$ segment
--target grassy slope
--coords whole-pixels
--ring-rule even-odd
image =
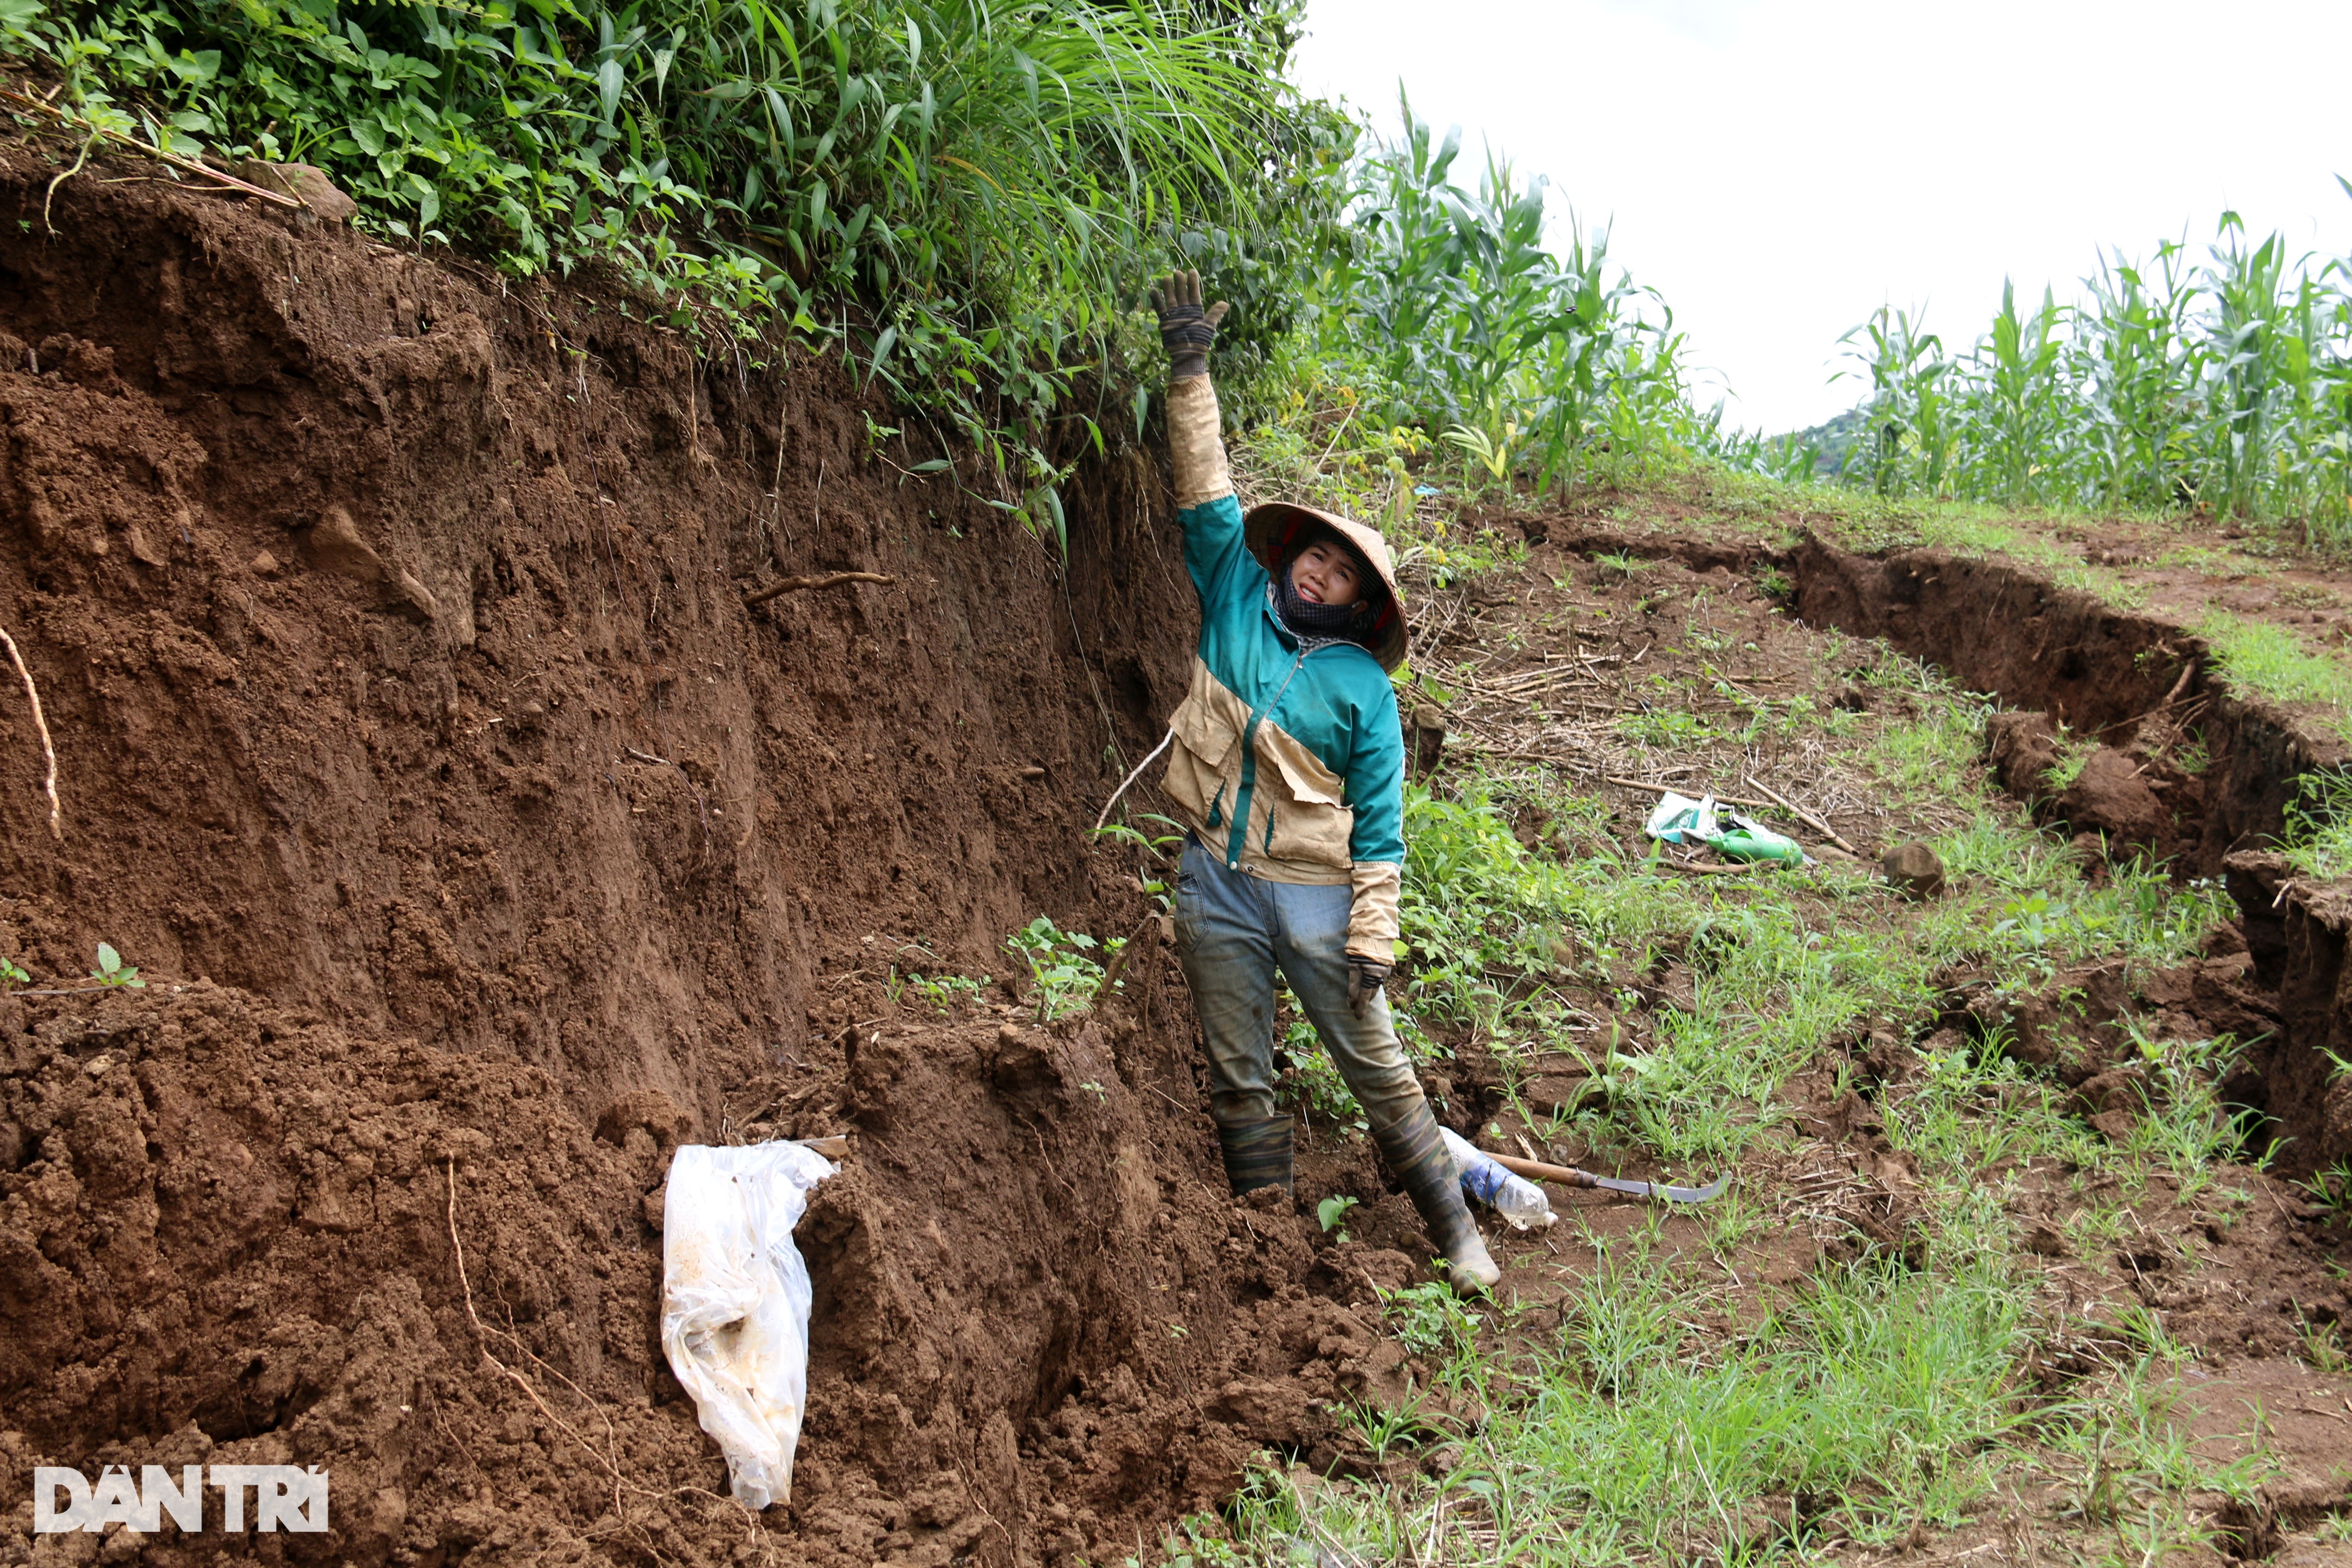
[[[2206,641],[2227,678],[2241,689],[2305,713],[2352,746],[2352,570],[2294,552],[2275,533],[2246,533],[2191,517],[2126,518],[2007,512],[1989,506],[1944,502],[1887,502],[1861,493],[1824,487],[1796,489],[1743,476],[1720,476],[1709,483],[1726,504],[1723,521],[1738,529],[1752,507],[1783,518],[1792,516],[1844,548],[1869,551],[1923,546],[2012,562],[2124,610],[2173,619]]]
[[[2242,1167],[2210,1084],[2233,1041],[2160,1037],[2151,1016],[2128,1020],[2152,1091],[2121,1139],[2095,1131],[2053,1077],[1927,1026],[1948,975],[1966,969],[2021,997],[2105,963],[2136,975],[2183,960],[2231,910],[2219,889],[2125,867],[2095,879],[1983,775],[1982,701],[1880,647],[1798,631],[1748,587],[1622,556],[1573,563],[1423,515],[1406,553],[1421,581],[1421,695],[1444,697],[1469,766],[1411,800],[1408,931],[1416,962],[1412,1009],[1431,1048],[1492,1063],[1511,1107],[1486,1128],[1491,1147],[1525,1136],[1559,1156],[1641,1173],[1739,1171],[1734,1192],[1696,1220],[1579,1205],[1543,1245],[1511,1247],[1507,1305],[1465,1314],[1433,1287],[1390,1300],[1391,1317],[1433,1381],[1480,1395],[1493,1417],[1475,1433],[1419,1429],[1411,1412],[1363,1412],[1364,1441],[1381,1454],[1425,1458],[1377,1486],[1267,1470],[1223,1524],[1197,1521],[1171,1549],[1205,1561],[1294,1555],[1309,1545],[1355,1560],[1660,1562],[1694,1552],[1756,1561],[1937,1536],[2003,1507],[2087,1557],[2135,1562],[2212,1538],[2212,1494],[2244,1496],[2292,1460],[2249,1443],[2197,1443],[2182,1381],[2194,1359],[2106,1258],[2119,1236],[2161,1235],[2189,1275],[2239,1267],[2200,1242],[2245,1215],[2266,1179]],[[2290,620],[2193,606],[2226,584],[2294,583],[2307,600],[2337,591],[2325,576],[2230,542],[2146,526],[1999,518],[1977,509],[1905,507],[1712,475],[1616,493],[1606,508],[1626,531],[1785,534],[1794,518],[1851,546],[1922,543],[2009,557],[2120,603],[2183,614],[2242,685],[2347,725],[2345,663]],[[1703,877],[1642,858],[1632,826],[1650,798],[1602,782],[1684,767],[1680,781],[1740,794],[1746,774],[1823,808],[1851,838],[1927,837],[1954,877],[1945,900],[1906,905],[1851,863],[1765,876]],[[1886,1151],[1850,1159],[1853,1140],[1808,1135],[1802,1110],[1855,1087],[1853,1045],[1877,1025],[1919,1047],[1913,1069],[1875,1096]],[[1790,1268],[1787,1239],[1838,1234],[1853,1206],[1882,1200],[1920,1247]],[[2069,1345],[2094,1347],[2055,1393],[2021,1398],[2021,1373]],[[1644,1008],[1631,991],[1662,970],[1688,969],[1687,1005]],[[1591,679],[1513,686],[1540,661],[1575,650]],[[2340,1371],[2342,1348],[2325,1325],[2310,1328],[2305,1358]],[[1584,1079],[1571,1110],[1532,1093],[1564,1070]],[[1629,624],[1668,656],[1633,668]],[[1475,635],[1432,638],[1467,613]]]

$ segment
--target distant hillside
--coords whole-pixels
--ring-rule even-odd
[[[1792,433],[1786,438],[1815,449],[1814,475],[1818,479],[1843,476],[1849,455],[1865,432],[1865,413],[1858,406],[1811,427]]]

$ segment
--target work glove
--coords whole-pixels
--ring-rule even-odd
[[[1366,1016],[1371,999],[1381,993],[1385,983],[1393,971],[1393,964],[1350,953],[1349,957],[1349,972],[1348,1003],[1353,1014],[1360,1019]]]
[[[1158,316],[1160,335],[1171,359],[1171,381],[1207,374],[1207,354],[1215,339],[1217,328],[1231,307],[1223,300],[1203,309],[1201,278],[1197,270],[1173,272],[1150,293],[1151,303]]]

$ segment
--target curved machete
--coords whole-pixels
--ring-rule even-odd
[[[1701,1204],[1718,1195],[1727,1186],[1727,1174],[1701,1188],[1600,1176],[1576,1168],[1559,1166],[1490,1152],[1488,1157],[1506,1169],[1525,1177],[1572,1186],[1602,1189],[1640,1197],[1662,1198],[1672,1203]]]

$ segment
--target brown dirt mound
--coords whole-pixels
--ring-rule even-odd
[[[509,1058],[369,1037],[210,984],[51,1003],[42,1016],[9,1003],[1,1109],[27,1140],[0,1232],[16,1449],[76,1462],[317,1463],[334,1476],[339,1558],[448,1562],[475,1547],[694,1559],[776,1539],[803,1561],[1059,1555],[1118,1542],[1176,1506],[1211,1507],[1261,1443],[1307,1450],[1337,1436],[1323,1403],[1402,1392],[1402,1353],[1343,1299],[1357,1283],[1346,1255],[1318,1255],[1301,1217],[1224,1201],[1186,1127],[1146,1110],[1192,1086],[1160,1038],[1134,1025],[1045,1032],[1011,1022],[888,1023],[750,1089],[811,1107],[783,1121],[856,1127],[856,1152],[799,1227],[815,1288],[810,1416],[793,1503],[761,1526],[723,1500],[725,1473],[656,1342],[662,1173],[691,1119],[653,1091],[616,1100],[592,1132],[563,1112],[552,1076]]]
[[[1223,1198],[1171,960],[1152,950],[1129,965],[1126,1008],[1068,1033],[1018,1023],[1003,937],[1043,910],[1071,929],[1149,931],[1129,868],[1082,829],[1181,692],[1193,616],[1159,476],[1131,451],[1074,483],[1067,568],[971,490],[997,483],[964,451],[961,484],[904,474],[943,447],[887,432],[825,363],[697,364],[677,338],[585,297],[432,266],[337,229],[86,173],[58,192],[54,238],[37,222],[48,167],[20,148],[1,167],[0,293],[0,612],[39,681],[61,763],[65,839],[49,838],[33,730],[15,699],[0,704],[0,951],[55,988],[78,983],[104,939],[146,971],[144,992],[17,997],[0,1011],[0,1507],[28,1527],[28,1465],[300,1458],[334,1474],[333,1533],[245,1542],[294,1558],[425,1565],[546,1556],[670,1563],[1102,1559],[1223,1490],[1257,1444],[1342,1447],[1326,1405],[1404,1375],[1354,1300],[1408,1267]],[[810,1415],[793,1504],[749,1521],[655,1348],[661,1173],[677,1142],[847,1131],[855,1152],[803,1225],[817,1294]],[[946,1017],[898,985],[908,970],[996,982]],[[743,604],[757,584],[833,570],[892,579]],[[132,1547],[164,1563],[215,1548],[166,1537]]]

